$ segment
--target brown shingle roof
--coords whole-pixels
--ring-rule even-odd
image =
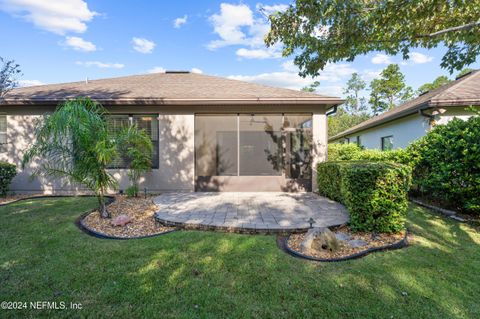
[[[418,110],[427,108],[447,106],[457,106],[480,105],[480,70],[476,70],[436,89],[423,94],[418,97],[407,102],[391,110],[371,118],[336,135],[330,138],[329,141],[333,141],[351,134],[386,123],[393,120],[418,112]]]
[[[6,97],[4,103],[11,105],[38,104],[57,103],[64,100],[86,95],[105,104],[225,104],[242,104],[249,103],[258,104],[279,103],[302,104],[326,104],[333,105],[340,104],[344,101],[336,97],[324,96],[306,92],[268,86],[195,73],[170,73],[169,72],[95,80],[58,84],[19,88],[12,90]]]

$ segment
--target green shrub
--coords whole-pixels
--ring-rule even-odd
[[[138,186],[134,185],[133,185],[126,188],[125,192],[128,197],[137,197],[138,195],[139,190]]]
[[[10,184],[13,178],[15,177],[16,173],[16,166],[12,164],[4,162],[0,162],[0,195],[5,196],[6,196],[7,193],[9,189]]]
[[[356,144],[352,143],[345,144],[335,143],[328,144],[328,161],[378,161],[399,163],[409,165],[411,165],[411,161],[410,154],[403,149],[398,149],[387,151],[383,151],[376,149],[363,149]]]
[[[413,178],[414,190],[423,196],[438,202],[444,207],[453,209],[472,214],[480,214],[480,117],[471,117],[466,121],[455,119],[444,125],[437,125],[425,136],[415,142],[407,148],[414,165]]]
[[[411,168],[405,165],[383,162],[346,161],[342,162],[327,162],[318,164],[318,190],[320,194],[344,204],[350,213],[350,225],[353,230],[361,231],[396,232],[403,230],[408,203],[407,196],[411,181]]]

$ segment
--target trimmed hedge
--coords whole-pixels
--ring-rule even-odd
[[[350,214],[350,225],[353,230],[360,231],[369,231],[390,233],[404,230],[408,199],[407,195],[411,182],[411,167],[395,163],[377,162],[353,161],[351,162],[330,162],[320,163],[317,168],[318,192],[331,199],[343,203],[347,208]]]
[[[439,204],[443,207],[470,214],[480,216],[480,116],[473,116],[466,120],[454,119],[444,125],[437,125],[425,136],[411,144],[407,149],[414,165],[413,178],[414,185],[413,192],[421,196]]]
[[[13,178],[15,177],[16,173],[16,166],[12,164],[4,162],[0,162],[0,195],[5,196],[6,196],[7,193],[9,189],[10,184]]]
[[[345,144],[335,143],[328,144],[328,161],[377,161],[399,163],[411,166],[411,157],[409,152],[403,149],[398,149],[387,151],[383,151],[376,149],[363,149],[356,144],[352,143]]]

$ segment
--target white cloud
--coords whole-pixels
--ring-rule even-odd
[[[154,67],[146,72],[150,73],[165,73],[166,70],[163,67],[157,66],[155,67]]]
[[[148,53],[152,53],[155,46],[155,43],[152,41],[148,40],[144,38],[139,38],[135,37],[132,39],[134,51],[135,50],[138,51],[138,52],[146,54]]]
[[[73,48],[74,50],[88,52],[96,51],[96,47],[92,42],[86,41],[83,39],[79,37],[71,36],[73,37],[68,36],[70,37],[66,37],[65,44],[66,45]]]
[[[255,17],[253,12],[247,4],[234,4],[222,3],[220,6],[220,13],[212,15],[209,19],[214,28],[214,32],[219,38],[208,43],[207,48],[213,50],[227,46],[245,46],[236,51],[237,56],[243,58],[256,59],[277,58],[281,56],[280,48],[277,46],[265,49],[264,38],[270,28],[268,21],[265,16],[257,15],[259,17]],[[283,5],[265,6],[266,10],[282,9]]]
[[[63,35],[68,32],[84,33],[87,28],[86,22],[91,21],[94,16],[99,14],[90,10],[86,2],[82,0],[0,0],[0,9],[11,14],[16,17],[20,17],[32,23],[37,27],[44,30],[58,34]]]
[[[176,28],[180,28],[183,24],[187,23],[188,16],[187,15],[183,15],[185,16],[177,18],[174,21],[174,27]]]
[[[193,73],[202,74],[203,72],[201,69],[197,68],[192,68],[191,71]]]
[[[34,86],[42,85],[46,84],[38,80],[19,80],[18,83],[20,87],[25,87]]]
[[[242,4],[235,5],[226,3],[222,3],[220,6],[220,14],[214,14],[209,19],[213,25],[214,31],[221,39],[212,41],[208,44],[208,49],[214,49],[230,45],[247,44],[248,42],[246,34],[241,28],[252,26],[254,23],[253,13],[248,5]]]
[[[281,53],[279,51],[272,49],[251,49],[241,48],[236,51],[236,55],[242,58],[253,59],[263,59],[276,57],[281,57]]]
[[[316,79],[309,78],[311,77],[304,78],[298,75],[298,68],[290,60],[282,63],[282,70],[277,72],[264,73],[253,75],[232,75],[227,78],[279,87],[298,90],[309,85],[314,81],[320,81],[321,85],[316,91],[328,95],[340,96],[342,92],[342,87],[340,84],[336,84],[349,78],[356,70],[348,64],[328,64]]]
[[[410,59],[412,63],[417,64],[422,64],[430,62],[433,60],[433,57],[425,55],[421,53],[417,52],[411,52],[410,55]]]
[[[119,63],[107,63],[96,61],[78,61],[74,63],[78,64],[76,65],[81,65],[87,67],[92,67],[92,66],[100,68],[109,68],[120,69],[124,67],[126,65]]]
[[[285,4],[266,5],[259,3],[256,4],[256,9],[259,11],[263,12],[266,16],[273,14],[277,12],[282,12],[288,9],[289,5]]]
[[[379,78],[382,71],[383,70],[376,70],[364,69],[360,74],[360,75],[363,80],[368,82],[374,79]]]
[[[391,64],[392,62],[391,57],[387,55],[383,54],[376,54],[371,60],[372,63],[375,64]]]

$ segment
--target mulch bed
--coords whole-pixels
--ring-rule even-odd
[[[105,219],[100,217],[99,211],[94,211],[86,216],[82,221],[83,226],[88,229],[107,236],[123,238],[129,238],[146,237],[172,231],[174,227],[167,227],[160,225],[155,222],[154,215],[158,208],[152,201],[153,197],[142,197],[132,198],[120,195],[115,197],[115,201],[106,207],[110,213],[112,218]],[[128,215],[131,219],[130,223],[123,226],[113,226],[112,221],[115,217],[123,214]]]
[[[367,245],[354,248],[342,241],[339,241],[340,247],[337,251],[333,252],[326,250],[319,251],[313,250],[306,252],[302,252],[300,246],[305,237],[306,233],[296,234],[290,235],[286,243],[289,249],[303,255],[319,259],[342,259],[357,255],[358,254],[378,248],[396,244],[402,241],[405,237],[405,232],[390,234],[379,233],[377,234],[358,232],[353,232],[346,226],[334,230],[334,232],[342,232],[350,236],[352,240],[358,239],[367,242]]]

